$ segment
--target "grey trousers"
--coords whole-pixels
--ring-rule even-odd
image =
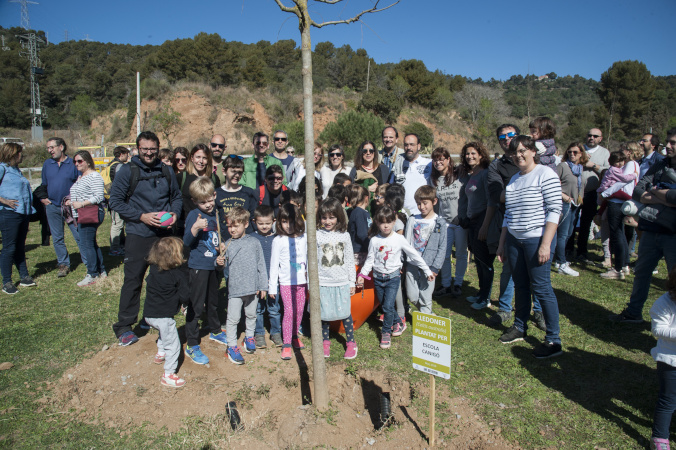
[[[145,319],[148,325],[159,331],[159,337],[157,341],[158,353],[165,353],[164,369],[165,373],[176,373],[178,358],[181,348],[180,340],[178,334],[174,318],[150,318],[146,317]]]
[[[429,314],[432,313],[432,296],[435,284],[434,281],[429,282],[423,271],[413,265],[409,265],[406,270],[406,291],[408,299],[417,307],[420,312]]]
[[[246,318],[246,328],[245,337],[254,337],[257,315],[258,298],[256,294],[240,297],[230,297],[228,301],[226,328],[227,339],[229,348],[237,346],[237,328],[241,318],[242,305],[244,307],[244,311]]]
[[[125,223],[118,213],[114,211],[111,211],[111,217],[110,240],[110,251],[119,251],[121,248],[121,235],[123,231]]]

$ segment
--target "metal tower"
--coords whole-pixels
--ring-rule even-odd
[[[27,0],[10,0],[10,2],[19,3],[21,6],[21,27],[27,30],[31,29],[30,28],[28,11],[27,4],[39,4],[35,2]]]

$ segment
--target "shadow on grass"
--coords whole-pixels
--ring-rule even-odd
[[[34,276],[40,276],[49,273],[58,269],[58,264],[56,259],[56,255],[54,254],[53,258],[46,261],[41,261],[34,265]],[[72,272],[76,271],[81,264],[84,265],[82,261],[81,256],[79,252],[75,252],[73,253],[69,253],[70,263],[70,271]],[[53,253],[53,247],[52,250]]]
[[[374,429],[378,429],[381,425],[380,414],[380,399],[383,392],[382,388],[375,384],[374,380],[368,380],[363,377],[360,377],[363,398],[365,407],[369,414]]]
[[[312,396],[310,384],[310,379],[308,370],[308,366],[302,351],[294,348],[293,350],[295,354],[295,359],[298,366],[301,396],[302,405],[307,405],[312,404]]]
[[[548,360],[537,360],[533,358],[529,348],[514,346],[511,351],[521,362],[523,367],[535,378],[550,389],[560,392],[567,398],[591,412],[613,423],[627,435],[640,444],[647,444],[646,438],[637,430],[637,426],[650,428],[652,424],[652,414],[658,389],[655,371],[644,365],[613,356],[597,354],[573,347],[565,348],[562,356]],[[645,391],[655,393],[646,397]]]

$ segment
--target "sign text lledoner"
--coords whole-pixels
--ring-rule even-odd
[[[413,368],[447,379],[450,379],[451,347],[451,325],[450,318],[446,318],[430,314],[415,312],[413,314],[413,339],[412,358]]]

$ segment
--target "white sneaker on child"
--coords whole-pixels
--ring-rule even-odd
[[[161,384],[165,386],[177,388],[183,387],[185,384],[185,380],[179,377],[174,373],[168,375],[166,374],[161,377]]]

